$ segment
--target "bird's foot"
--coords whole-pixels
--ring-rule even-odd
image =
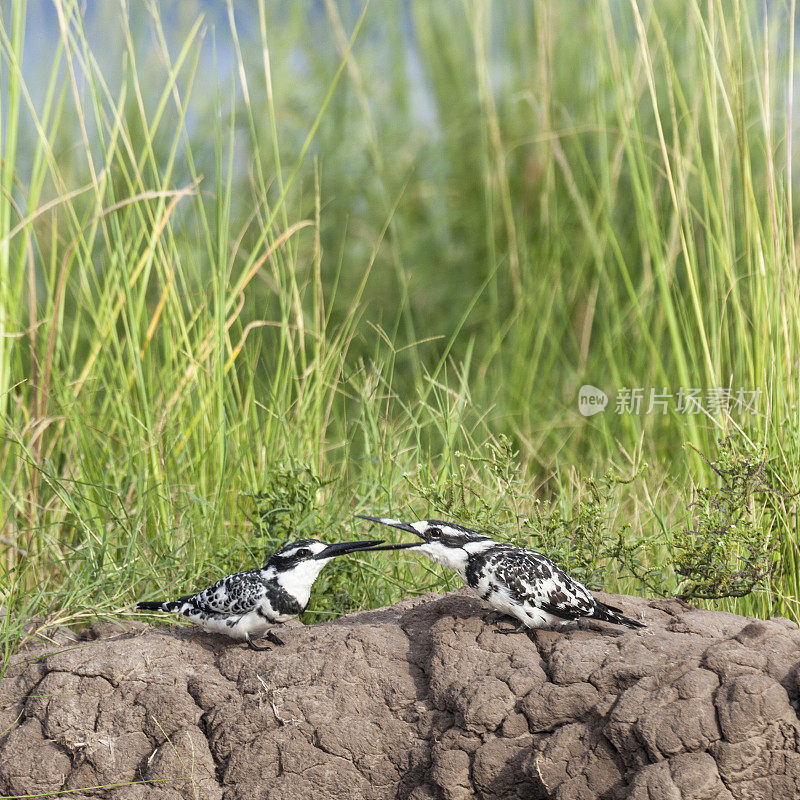
[[[496,628],[495,632],[499,634],[512,634],[525,633],[529,629],[522,623],[515,628]]]
[[[256,651],[267,651],[272,649],[271,647],[263,646],[259,646],[254,643],[248,636],[245,640],[249,648]]]
[[[265,634],[265,638],[269,641],[276,645],[282,646],[286,643],[282,640],[270,630]]]

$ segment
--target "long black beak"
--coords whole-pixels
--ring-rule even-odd
[[[420,535],[413,526],[400,520],[387,518],[382,518],[365,515],[353,515],[357,518],[382,524],[412,533],[419,537]],[[417,542],[393,544],[389,544],[378,547],[370,548],[374,551],[390,551],[406,549],[418,547],[426,542]]]
[[[370,539],[363,542],[335,542],[327,546],[321,553],[318,553],[313,557],[318,559],[325,558],[332,558],[335,556],[342,556],[348,553],[356,553],[362,550],[370,550],[374,549],[376,544],[383,544],[383,539]]]

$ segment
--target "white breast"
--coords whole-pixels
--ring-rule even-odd
[[[312,585],[327,562],[327,560],[309,560],[301,562],[292,569],[285,572],[279,572],[275,571],[274,576],[277,581],[288,593],[294,597],[303,608],[308,604]]]
[[[193,615],[186,617],[204,630],[228,636],[235,639],[243,640],[249,637],[254,639],[263,636],[268,630],[272,623],[253,610],[241,615],[234,615],[226,617],[209,617],[204,619]]]
[[[429,542],[416,548],[418,551],[423,553],[433,560],[442,565],[457,572],[464,579],[468,560],[468,553],[462,548],[448,547],[439,542]]]

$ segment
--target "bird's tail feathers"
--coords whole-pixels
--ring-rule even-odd
[[[173,602],[159,601],[146,601],[142,602],[138,602],[136,606],[136,610],[149,611],[172,611]]]
[[[591,616],[600,620],[612,623],[624,625],[631,628],[638,629],[644,628],[647,626],[636,620],[621,613],[619,609],[597,601],[593,612]]]

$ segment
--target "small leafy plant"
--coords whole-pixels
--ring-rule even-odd
[[[262,487],[258,490],[244,495],[252,500],[252,508],[249,514],[256,536],[264,538],[268,543],[277,545],[289,540],[313,536],[313,529],[317,527],[318,503],[318,492],[329,482],[320,477],[311,466],[306,464],[291,467],[281,464],[267,472]]]
[[[591,589],[602,589],[617,576],[611,573],[616,569],[610,565],[617,563],[624,567],[635,560],[636,553],[643,548],[640,538],[632,538],[630,523],[623,523],[612,532],[611,519],[618,504],[617,492],[620,486],[631,482],[638,476],[639,472],[629,479],[623,479],[614,470],[610,469],[598,480],[591,477],[582,480],[577,505],[573,513],[565,513],[562,509],[564,504],[556,502],[546,508],[538,499],[534,505],[535,517],[527,523],[531,539],[557,563],[571,575]]]
[[[486,456],[469,455],[456,451],[455,458],[465,458],[468,463],[459,464],[456,471],[447,476],[434,479],[425,475],[426,469],[420,464],[415,475],[405,475],[414,496],[424,501],[432,510],[477,530],[485,530],[495,533],[506,532],[514,525],[515,517],[514,510],[518,505],[522,488],[519,465],[510,440],[502,435],[496,440],[490,440],[485,446]],[[468,475],[468,464],[472,466],[472,471]]]
[[[683,530],[683,535],[675,543],[674,569],[679,582],[677,596],[686,601],[697,599],[712,600],[731,597],[742,597],[769,586],[779,568],[778,542],[770,527],[771,516],[757,499],[772,494],[785,498],[789,496],[769,486],[767,482],[767,455],[763,447],[742,448],[729,436],[720,440],[718,454],[714,463],[698,451],[701,458],[719,479],[719,486],[698,488],[694,500],[688,506],[694,516],[693,528]]]

